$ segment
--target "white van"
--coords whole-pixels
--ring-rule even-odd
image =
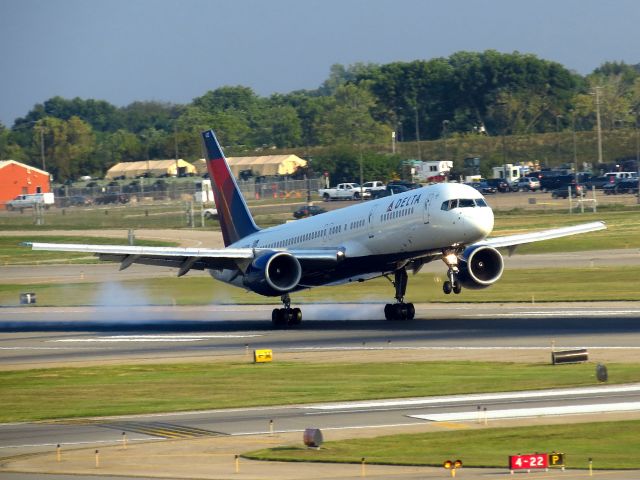
[[[12,200],[6,202],[6,206],[7,210],[19,210],[21,211],[25,208],[29,208],[33,207],[37,204],[41,204],[45,208],[49,208],[49,206],[54,204],[54,194],[51,192],[44,192],[46,193],[26,194],[19,195]]]

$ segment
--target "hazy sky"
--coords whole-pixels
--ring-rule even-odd
[[[104,99],[120,107],[138,99],[186,103],[212,89],[225,85],[249,85],[260,95],[318,87],[327,77],[331,65],[361,62],[385,63],[447,56],[459,50],[478,51],[493,49],[503,52],[517,51],[556,61],[584,75],[608,60],[621,60],[631,64],[640,63],[640,0],[631,0],[317,0],[0,0],[0,122],[10,127],[16,118],[27,114],[34,105],[55,96]]]

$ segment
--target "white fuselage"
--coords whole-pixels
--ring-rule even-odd
[[[304,219],[261,230],[229,246],[291,251],[300,248],[330,248],[343,250],[345,260],[359,259],[361,265],[364,257],[369,257],[371,261],[364,269],[370,274],[374,272],[383,273],[390,260],[397,257],[398,261],[417,257],[426,252],[471,244],[484,239],[493,230],[494,218],[493,213],[481,194],[473,188],[462,184],[448,183],[428,186],[375,200],[365,202]],[[212,276],[220,280],[229,282],[238,275],[230,271],[211,271]],[[374,264],[381,258],[379,269]],[[354,270],[352,277],[357,277],[359,272]]]

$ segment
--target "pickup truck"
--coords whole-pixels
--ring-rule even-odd
[[[319,189],[318,193],[324,201],[339,200],[359,200],[361,196],[361,188],[359,184],[355,183],[339,183],[335,188]],[[363,194],[365,198],[369,197],[372,193],[364,191]]]
[[[19,210],[21,211],[25,208],[31,208],[38,204],[40,204],[47,209],[54,204],[54,194],[50,192],[45,193],[29,194],[24,194],[16,196],[13,200],[7,201],[5,205],[7,210]]]
[[[364,190],[370,192],[372,196],[374,195],[376,191],[384,191],[385,189],[385,184],[381,181],[372,181],[368,182],[365,182],[363,185]]]

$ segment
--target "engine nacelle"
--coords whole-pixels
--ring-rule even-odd
[[[249,267],[244,275],[243,282],[244,286],[257,293],[266,296],[277,296],[282,295],[294,289],[298,284],[301,278],[302,272],[301,266],[297,258],[289,253],[285,252],[270,252],[262,255],[254,260]]]
[[[463,253],[458,265],[459,269],[458,278],[462,286],[468,289],[480,289],[488,287],[500,279],[503,272],[504,266],[503,258],[499,251],[492,247],[486,246],[468,247]]]

